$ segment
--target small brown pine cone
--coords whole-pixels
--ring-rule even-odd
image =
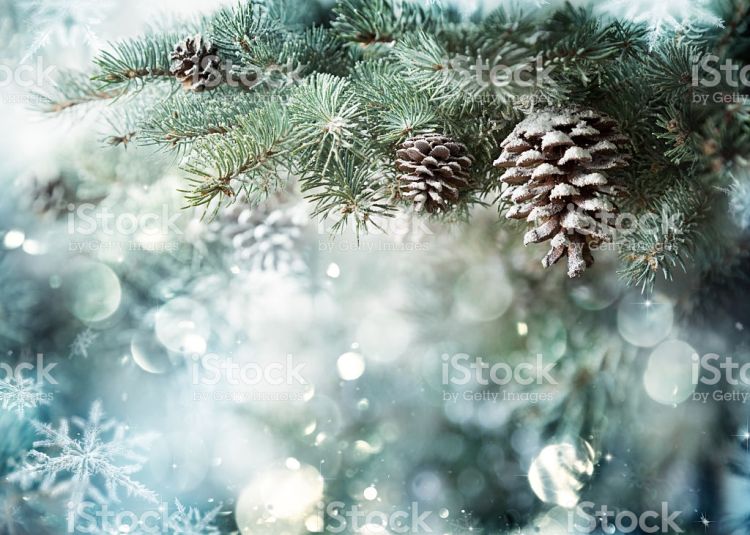
[[[468,153],[466,146],[440,134],[426,134],[409,139],[403,143],[397,152],[396,166],[403,174],[399,179],[399,190],[401,197],[413,201],[417,213],[425,210],[430,213],[447,211],[459,201],[461,193],[470,187],[469,169],[475,160]]]
[[[217,54],[217,48],[206,40],[200,35],[187,38],[176,45],[171,56],[172,61],[170,69],[170,73],[182,82],[184,89],[195,92],[201,92],[215,88],[222,83],[224,77],[221,72],[220,59]]]

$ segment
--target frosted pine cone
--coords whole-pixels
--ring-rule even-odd
[[[473,163],[473,158],[468,155],[466,146],[440,134],[429,134],[412,138],[404,142],[398,151],[396,163],[398,170],[404,173],[399,180],[399,189],[402,197],[413,201],[417,212],[424,210],[430,213],[448,210],[459,201],[461,193],[470,187],[468,170]]]
[[[571,109],[567,110],[548,110],[533,114],[518,124],[513,131],[502,143],[503,153],[494,163],[496,167],[507,168],[500,180],[508,185],[500,197],[514,202],[506,214],[506,218],[525,219],[536,227],[525,234],[524,241],[525,245],[551,240],[550,250],[541,262],[546,268],[568,255],[568,277],[579,277],[593,262],[591,246],[610,239],[616,208],[609,199],[616,191],[609,185],[606,171],[626,166],[629,156],[627,149],[628,138],[618,132],[616,122],[611,118],[592,110]]]
[[[182,82],[184,89],[196,92],[200,92],[217,87],[222,81],[220,69],[220,63],[216,47],[203,39],[201,35],[187,38],[176,45],[171,56],[172,61],[170,69],[170,73]]]
[[[208,226],[206,240],[218,242],[229,250],[230,260],[236,268],[245,271],[273,271],[281,273],[297,273],[305,271],[306,267],[300,251],[302,246],[302,235],[307,222],[306,218],[297,206],[273,208],[267,207],[252,207],[239,201],[222,209],[216,219]]]

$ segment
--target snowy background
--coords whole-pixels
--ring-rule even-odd
[[[233,214],[237,229],[203,219],[199,211],[185,210],[178,190],[184,178],[173,159],[138,146],[108,147],[96,117],[46,119],[31,111],[35,86],[5,79],[0,92],[3,113],[0,218],[0,331],[4,364],[33,363],[35,373],[49,364],[49,376],[5,382],[0,413],[0,533],[228,533],[299,534],[345,526],[345,533],[399,533],[424,511],[428,528],[434,533],[569,533],[567,508],[585,498],[633,511],[661,510],[662,502],[682,512],[681,525],[687,531],[730,533],[743,512],[721,495],[738,496],[739,480],[717,478],[717,455],[702,448],[707,433],[733,437],[735,448],[720,455],[743,466],[748,426],[735,427],[711,406],[690,401],[695,386],[680,359],[695,353],[729,351],[718,334],[689,332],[674,315],[674,302],[665,295],[644,296],[622,287],[606,254],[584,282],[528,274],[537,263],[534,254],[507,256],[513,238],[495,225],[493,211],[478,213],[472,225],[449,229],[405,217],[389,224],[390,235],[330,237],[328,223],[314,220],[291,198],[261,213]],[[125,1],[5,0],[0,3],[3,75],[63,67],[84,68],[107,41],[134,35],[155,22],[212,11],[222,3],[193,0]],[[487,389],[476,378],[457,386],[446,382],[447,362],[453,358],[515,364],[535,363],[538,354],[555,365],[557,383]],[[648,23],[656,40],[665,24],[718,23],[701,1],[647,2],[604,2],[597,9]],[[589,433],[596,419],[609,420],[604,434]],[[44,88],[45,74],[33,74],[34,84]],[[547,308],[544,296],[558,295]],[[646,366],[630,366],[639,356]],[[93,514],[115,512],[116,519]]]

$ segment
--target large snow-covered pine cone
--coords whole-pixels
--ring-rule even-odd
[[[610,237],[617,209],[610,199],[617,191],[609,182],[607,171],[626,166],[630,157],[628,150],[628,138],[619,132],[614,119],[591,109],[549,109],[530,115],[516,126],[512,132],[501,144],[503,152],[493,165],[506,169],[500,180],[507,185],[500,197],[512,203],[506,214],[507,218],[527,220],[534,228],[526,233],[524,240],[525,245],[551,240],[550,249],[542,261],[544,267],[549,267],[567,255],[569,277],[579,277],[593,262],[591,246],[607,241]]]

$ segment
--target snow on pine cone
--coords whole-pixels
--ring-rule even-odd
[[[170,73],[182,82],[184,89],[199,92],[217,87],[222,81],[219,59],[216,46],[205,40],[199,34],[188,38],[176,44],[171,56],[172,61],[170,69]]]
[[[217,241],[229,250],[229,257],[234,267],[242,271],[258,271],[286,273],[299,273],[305,271],[306,266],[300,252],[302,245],[302,235],[308,220],[299,206],[271,208],[267,206],[253,207],[238,201],[221,209],[216,219],[209,224],[205,237],[207,241]]]
[[[501,144],[503,152],[493,165],[507,169],[500,180],[508,186],[500,196],[513,203],[506,214],[506,218],[525,219],[535,227],[524,236],[525,245],[551,240],[549,251],[542,261],[545,268],[554,264],[564,256],[568,257],[568,274],[571,278],[580,276],[593,262],[591,246],[607,241],[611,237],[612,225],[617,209],[609,198],[617,192],[608,182],[606,171],[626,166],[630,157],[627,148],[628,138],[618,132],[615,120],[596,111],[583,109],[556,110],[552,109],[530,115],[516,126],[513,131]]]
[[[469,155],[466,146],[440,134],[429,134],[411,138],[404,142],[398,150],[396,164],[398,170],[404,173],[399,179],[399,189],[401,197],[412,200],[418,213],[424,210],[430,213],[448,210],[459,201],[461,192],[469,188],[469,169],[473,163],[473,158]]]

